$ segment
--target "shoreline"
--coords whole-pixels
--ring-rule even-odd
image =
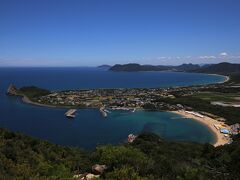
[[[220,133],[220,131],[215,128],[214,125],[217,125],[222,126],[228,129],[230,129],[228,125],[227,125],[223,122],[218,121],[214,119],[204,115],[203,118],[196,116],[192,114],[186,113],[186,112],[182,110],[180,111],[168,111],[177,114],[184,117],[188,119],[191,119],[199,122],[204,125],[208,127],[210,131],[214,134],[215,138],[215,142],[212,145],[216,147],[219,146],[227,144],[230,140],[230,137],[225,137],[224,134]]]
[[[20,95],[23,97],[21,99],[23,103],[29,104],[37,106],[48,107],[55,108],[59,108],[56,106],[43,104],[31,101],[27,96],[23,95]]]
[[[204,115],[204,117],[203,118],[196,116],[192,114],[186,113],[185,111],[181,110],[177,111],[166,111],[164,112],[169,112],[177,114],[188,119],[197,121],[204,125],[208,127],[211,132],[213,133],[215,140],[215,142],[210,144],[216,147],[219,146],[227,144],[230,140],[230,138],[229,137],[225,137],[224,134],[220,133],[220,131],[215,128],[214,125],[217,125],[222,126],[228,129],[230,129],[228,125],[227,125],[223,122],[218,121],[214,119]],[[22,102],[25,103],[38,106],[53,108],[74,108],[72,107],[63,106],[61,107],[57,106],[53,106],[39,103],[31,101],[29,98],[24,95],[23,97],[22,95]],[[79,107],[76,109],[88,109],[87,107],[79,108]],[[92,109],[96,109],[97,108],[91,107],[88,108]]]
[[[207,75],[221,76],[222,78],[222,76],[226,78],[222,81],[214,83],[216,84],[222,84],[228,82],[230,80],[230,76],[217,74],[209,74]]]
[[[198,116],[188,113],[187,114],[184,110],[181,110],[177,111],[166,111],[164,112],[169,112],[177,114],[183,117],[188,119],[197,121],[202,124],[204,125],[213,133],[215,141],[214,143],[209,143],[211,144],[215,147],[227,144],[230,142],[231,138],[229,137],[225,137],[224,134],[220,133],[220,131],[213,125],[221,126],[227,129],[230,129],[228,125],[227,125],[223,122],[218,121],[210,117],[204,115],[204,117],[202,118]],[[22,102],[28,104],[42,107],[55,108],[63,108],[67,109],[72,108],[74,107],[63,106],[62,107],[58,106],[48,105],[35,102],[31,101],[27,96],[23,95],[22,94],[22,99],[21,97]],[[77,109],[96,109],[98,108],[90,107],[82,107],[84,108],[75,107]]]
[[[182,110],[180,111],[165,111],[167,112],[171,112],[182,116],[189,119],[194,120],[195,120],[208,127],[211,132],[213,133],[215,140],[215,142],[210,144],[216,147],[219,146],[227,144],[231,139],[228,137],[224,136],[224,134],[220,133],[219,129],[215,129],[217,128],[213,125],[217,125],[225,127],[228,129],[231,129],[225,123],[221,122],[207,116],[205,116],[202,118],[199,117],[192,114],[186,113],[186,112]],[[32,101],[26,96],[25,95],[21,95],[22,97],[21,99],[23,103],[42,107],[55,108],[62,108],[67,109],[71,108],[82,109],[96,109],[99,107],[81,107],[63,106],[57,106],[45,104],[40,103]],[[220,76],[224,76],[225,78],[224,80],[219,82],[215,82],[214,84],[222,84],[228,82],[230,79],[230,77],[228,76],[216,74],[207,74],[209,75]]]
[[[80,108],[82,107],[65,106],[57,106],[45,104],[40,103],[32,101],[25,95],[23,94],[19,94],[21,95],[15,95],[18,96],[22,96],[22,102],[24,102],[24,103],[38,106],[54,108],[72,108],[83,109],[87,108],[85,109],[92,108],[99,108],[97,107],[84,107]],[[225,77],[225,80],[218,82],[212,83],[215,84],[222,84],[228,82],[230,79],[230,77],[225,75],[215,74],[207,74],[210,75],[217,76],[221,76]],[[105,88],[108,89],[123,89],[121,88]],[[137,88],[125,88],[128,89],[139,89]],[[186,87],[184,86],[175,86],[178,87]],[[160,87],[158,88],[165,89],[164,87]],[[209,84],[203,84],[206,85],[211,85]],[[152,88],[146,88],[149,89],[154,89]],[[104,88],[99,88],[102,89],[106,89]],[[87,90],[89,89],[85,89],[83,90]],[[191,86],[190,84],[189,86]]]
[[[21,99],[23,103],[31,105],[43,107],[54,108],[59,108],[68,109],[72,108],[79,109],[98,109],[98,107],[82,107],[66,106],[57,106],[45,104],[38,103],[30,100],[27,96],[23,95],[21,95],[22,98]]]

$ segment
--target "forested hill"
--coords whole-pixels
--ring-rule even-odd
[[[111,67],[109,70],[114,71],[130,71],[128,72],[135,71],[184,71],[195,70],[201,67],[199,65],[187,64],[183,64],[179,66],[166,66],[160,65],[156,66],[152,65],[142,65],[134,63],[129,63],[131,64],[122,64],[124,65],[117,64]]]
[[[174,142],[167,142],[153,134],[145,134],[139,135],[137,139],[131,144],[124,144],[116,146],[109,145],[103,146],[98,146],[94,151],[88,152],[76,148],[64,147],[23,135],[19,133],[14,133],[4,129],[0,129],[0,179],[70,179],[76,174],[92,173],[92,165],[97,164],[103,164],[107,166],[107,170],[100,174],[100,179],[114,179],[118,180],[127,179],[143,179],[147,180],[158,179],[239,179],[240,175],[240,146],[239,137],[234,137],[236,138],[232,144],[216,148],[208,144],[202,145],[194,143]]]
[[[229,75],[231,74],[240,73],[240,64],[233,64],[224,62],[224,63],[215,64],[211,65],[201,68],[195,70],[194,72],[206,73],[217,74]]]
[[[133,63],[129,64],[122,64],[124,65],[117,64],[111,67],[109,70],[114,71],[130,71],[128,72],[135,71],[170,71],[189,72],[207,73],[214,74],[218,74],[229,75],[235,73],[240,73],[240,64],[233,64],[225,62],[221,63],[202,66],[194,64],[184,64],[177,66],[165,66],[157,65],[159,66],[147,65],[142,65]]]

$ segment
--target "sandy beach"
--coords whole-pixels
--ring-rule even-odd
[[[230,129],[228,125],[224,124],[224,122],[220,122],[212,118],[205,116],[201,117],[188,113],[185,111],[170,111],[172,112],[180,115],[185,117],[186,118],[197,120],[198,122],[202,123],[208,127],[214,134],[216,139],[215,143],[213,144],[215,147],[226,144],[230,141],[230,139],[229,137],[225,137],[224,134],[220,133],[220,131],[214,127],[214,125],[221,126],[227,129]]]
[[[224,76],[226,78],[222,81],[215,84],[222,84],[228,82],[230,79],[230,77],[225,75],[214,74],[210,74],[208,75],[221,76],[221,77]]]
[[[230,79],[230,77],[229,76],[225,76],[226,79],[222,82],[219,83],[225,83],[229,81]]]

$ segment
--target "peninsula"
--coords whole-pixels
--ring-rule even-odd
[[[22,96],[24,102],[40,106],[57,107],[61,107],[74,109],[79,108],[99,108],[100,112],[106,117],[107,117],[108,110],[118,110],[118,109],[135,111],[137,109],[156,111],[170,111],[198,121],[209,127],[215,135],[216,139],[215,146],[226,144],[231,142],[231,134],[239,134],[239,128],[240,116],[239,109],[234,107],[240,103],[237,99],[240,97],[240,86],[238,81],[226,78],[227,82],[207,85],[167,88],[136,88],[128,89],[124,88],[114,89],[97,89],[77,90],[55,91],[51,91],[32,86],[30,87],[24,87],[17,89],[14,85],[10,85],[7,93],[10,95],[15,95]],[[218,105],[220,104],[215,102],[228,103],[229,107]],[[223,130],[229,133],[222,133]]]

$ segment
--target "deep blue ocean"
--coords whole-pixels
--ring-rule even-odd
[[[204,143],[205,142],[214,142],[214,137],[207,127],[195,121],[183,118],[176,114],[165,112],[154,112],[136,111],[135,113],[120,111],[112,111],[107,118],[103,118],[98,109],[78,109],[76,119],[68,119],[63,115],[67,109],[40,107],[22,103],[21,99],[16,97],[9,97],[5,95],[8,85],[12,83],[19,87],[32,85],[53,90],[79,89],[98,88],[107,88],[168,87],[213,83],[223,81],[226,77],[212,75],[188,73],[166,72],[114,72],[102,70],[95,68],[0,68],[0,126],[11,130],[20,132],[55,143],[63,145],[77,146],[82,148],[91,149],[100,144],[117,144],[125,141],[129,133],[138,134],[144,131],[149,132],[153,132],[168,140],[189,141]]]

